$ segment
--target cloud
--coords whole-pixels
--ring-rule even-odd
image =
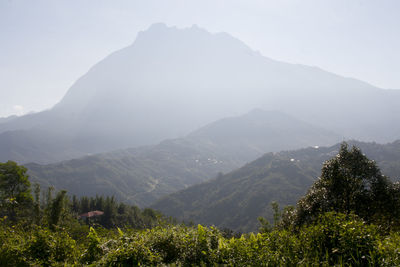
[[[24,111],[24,107],[21,105],[15,105],[14,104],[13,109],[16,115],[23,115]]]

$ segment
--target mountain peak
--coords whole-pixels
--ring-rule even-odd
[[[157,23],[155,23],[151,25],[150,26],[147,31],[161,31],[165,30],[169,28],[165,23],[159,22]]]
[[[177,32],[184,33],[198,33],[200,32],[204,34],[211,35],[211,33],[195,24],[194,24],[190,27],[178,28],[175,26],[168,26],[167,24],[160,22],[150,25],[150,26],[147,30],[143,31],[140,32],[139,35],[161,35],[167,33],[174,33],[172,32],[179,33]]]
[[[188,27],[179,28],[175,26],[169,26],[164,23],[154,23],[147,30],[139,32],[135,41],[132,46],[133,47],[143,49],[142,54],[150,54],[154,55],[154,51],[163,51],[164,55],[176,55],[174,61],[178,61],[178,56],[183,55],[182,59],[187,60],[202,54],[211,56],[214,60],[222,55],[226,55],[222,62],[238,57],[247,57],[250,55],[258,54],[241,41],[225,32],[212,33],[194,24]],[[197,65],[196,61],[191,63],[192,66]]]
[[[142,38],[144,36],[152,36],[163,35],[170,30],[175,28],[176,30],[176,27],[168,27],[165,23],[159,22],[157,23],[151,24],[147,30],[141,31],[138,34],[138,39]]]

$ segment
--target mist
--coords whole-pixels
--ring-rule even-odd
[[[136,38],[137,33],[146,29],[152,24],[161,22],[181,28],[190,27],[194,24],[211,32],[227,32],[266,56],[281,61],[318,67],[343,76],[356,78],[386,89],[400,89],[400,84],[397,73],[399,58],[397,51],[399,44],[397,30],[400,26],[397,12],[400,4],[396,1],[386,1],[382,2],[370,1],[330,1],[326,4],[311,0],[301,1],[207,1],[182,3],[174,0],[163,3],[156,1],[119,1],[118,5],[104,1],[62,1],[58,3],[44,0],[32,2],[28,1],[1,1],[0,6],[0,28],[4,36],[0,53],[0,75],[2,83],[0,91],[5,92],[0,101],[0,117],[15,114],[19,115],[50,108],[60,101],[74,82],[105,56],[132,43]],[[23,112],[14,109],[14,106],[23,106]]]

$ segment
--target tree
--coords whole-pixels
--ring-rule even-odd
[[[110,228],[114,226],[117,212],[117,205],[113,196],[111,197],[107,197],[105,201],[104,208],[104,213],[101,219],[102,225],[104,225],[106,228]]]
[[[59,192],[58,192],[54,200],[52,201],[48,216],[48,222],[50,229],[54,230],[55,228],[58,224],[62,215],[64,212],[64,204],[66,197],[66,193],[68,193],[64,190],[63,190]]]
[[[339,153],[337,156],[325,162],[323,166],[321,175],[304,197],[300,199],[297,205],[295,220],[297,225],[313,221],[317,218],[319,214],[330,211],[334,211],[347,214],[354,213],[368,221],[372,221],[376,218],[389,217],[391,213],[390,208],[397,207],[399,203],[394,203],[393,193],[394,188],[393,184],[386,176],[382,175],[379,169],[374,161],[369,159],[362,153],[360,149],[354,146],[349,150],[347,143],[342,143]]]
[[[11,220],[15,220],[17,215],[17,210],[22,212],[32,204],[32,196],[30,190],[30,183],[26,174],[27,169],[23,167],[12,161],[9,161],[5,163],[0,163],[0,205],[2,206],[2,210],[1,215],[5,216],[9,216]]]
[[[38,225],[42,224],[41,223],[43,213],[42,215],[42,213],[40,199],[40,185],[37,183],[35,183],[34,186],[34,200],[33,207],[34,215],[33,213],[34,222]]]

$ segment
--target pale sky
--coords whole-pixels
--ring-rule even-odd
[[[281,61],[315,66],[345,76],[356,78],[386,89],[400,89],[400,0],[277,0],[273,1],[249,0],[140,0],[117,0],[113,1],[91,0],[0,0],[0,117],[16,114],[20,115],[30,111],[39,111],[51,107],[59,101],[71,85],[93,65],[112,52],[127,46],[134,41],[138,31],[145,30],[153,23],[160,22],[180,28],[188,27],[194,24],[211,32],[226,32],[238,38],[265,56]]]

